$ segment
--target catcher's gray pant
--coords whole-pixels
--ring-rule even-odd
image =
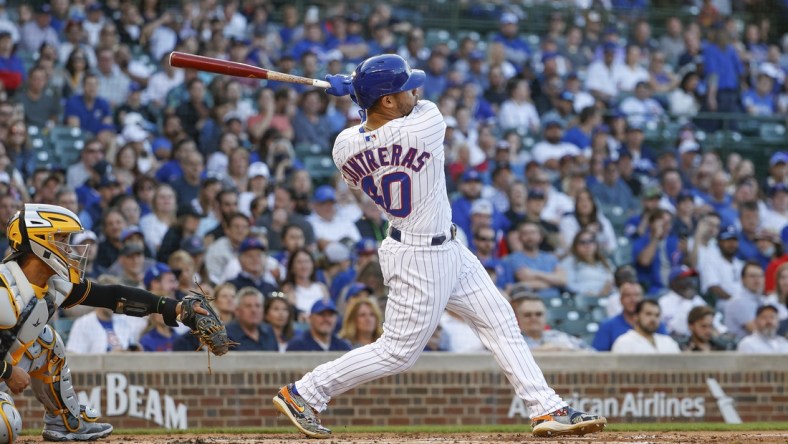
[[[379,250],[380,261],[389,296],[385,314],[384,333],[375,343],[351,351],[336,360],[320,365],[295,383],[299,394],[315,409],[323,411],[332,397],[374,379],[403,372],[413,366],[438,325],[445,308],[462,316],[491,352],[520,397],[526,402],[531,418],[543,415],[567,405],[548,385],[523,338],[509,303],[500,293],[479,261],[468,249],[455,240],[439,246],[411,246],[386,238]]]
[[[79,402],[72,384],[70,371],[65,358],[65,348],[62,340],[59,335],[52,327],[47,325],[42,331],[32,345],[25,350],[17,365],[28,372],[31,378],[31,387],[36,397],[43,405],[50,415],[61,417],[66,428],[72,431],[76,431],[80,425],[79,419],[81,415]],[[0,391],[7,392],[0,394],[0,415],[2,419],[0,423],[0,444],[12,443],[17,435],[11,432],[21,430],[21,417],[16,409],[6,411],[6,403],[13,403],[5,383],[0,383]],[[6,431],[2,432],[4,424]]]

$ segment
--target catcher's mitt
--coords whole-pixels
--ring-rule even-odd
[[[207,300],[206,295],[194,292],[184,297],[182,301],[182,309],[179,319],[182,323],[190,328],[193,334],[197,336],[202,345],[206,346],[215,356],[220,356],[226,354],[229,350],[229,346],[236,344],[229,339],[224,325]],[[206,315],[195,311],[195,305],[199,303],[200,307],[206,310],[209,313]]]

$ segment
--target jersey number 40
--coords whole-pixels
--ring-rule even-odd
[[[411,213],[412,207],[412,195],[411,178],[407,173],[399,171],[390,173],[382,176],[379,186],[375,184],[374,178],[370,175],[364,177],[360,182],[361,188],[373,201],[385,211],[392,216],[402,218],[406,217]],[[398,190],[399,198],[395,199],[397,196],[393,194]]]

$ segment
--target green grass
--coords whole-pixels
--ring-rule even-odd
[[[742,424],[706,423],[624,423],[610,424],[606,430],[613,432],[666,432],[670,431],[679,432],[704,431],[788,431],[788,422],[757,422]],[[404,426],[392,427],[380,426],[358,427],[346,427],[340,426],[332,427],[334,433],[398,433],[422,433],[441,434],[464,433],[529,433],[531,428],[524,424],[522,425],[467,425],[445,426]],[[181,434],[185,433],[194,434],[280,434],[297,433],[293,427],[275,427],[273,428],[225,428],[213,429],[203,428],[184,430],[146,429],[116,429],[113,435],[140,435]],[[22,434],[33,436],[40,434],[40,430],[34,429],[28,429]]]

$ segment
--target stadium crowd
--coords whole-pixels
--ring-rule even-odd
[[[421,97],[437,102],[446,122],[446,172],[458,236],[479,258],[512,305],[526,339],[533,350],[590,350],[632,353],[725,350],[788,354],[788,152],[769,153],[768,165],[755,165],[744,147],[736,153],[705,149],[700,135],[746,123],[748,116],[788,117],[788,37],[776,35],[769,18],[746,23],[729,14],[746,1],[698,1],[694,15],[667,18],[657,36],[644,14],[647,1],[593,1],[594,9],[551,12],[546,32],[525,39],[528,23],[518,7],[494,9],[497,30],[486,37],[471,32],[458,39],[427,42],[428,32],[411,19],[416,12],[383,4],[352,7],[343,2],[305,10],[270,0],[108,1],[55,0],[12,8],[0,3],[0,219],[6,220],[26,201],[63,205],[78,214],[88,230],[73,241],[92,243],[87,275],[100,282],[133,285],[177,299],[191,291],[207,291],[239,350],[345,350],[374,341],[381,335],[387,295],[376,251],[388,228],[385,216],[369,197],[348,189],[329,163],[333,139],[342,129],[360,123],[359,110],[349,97],[334,97],[301,85],[225,77],[169,67],[168,54],[173,50],[219,57],[313,78],[348,72],[367,56],[392,51],[428,73]],[[196,350],[194,337],[164,324],[159,315],[141,320],[119,316],[106,309],[70,310],[56,321],[72,352]],[[461,317],[447,312],[427,349],[460,352],[484,351]],[[656,123],[675,123],[668,146],[650,146],[645,135]],[[734,121],[709,118],[707,112],[741,113]]]

